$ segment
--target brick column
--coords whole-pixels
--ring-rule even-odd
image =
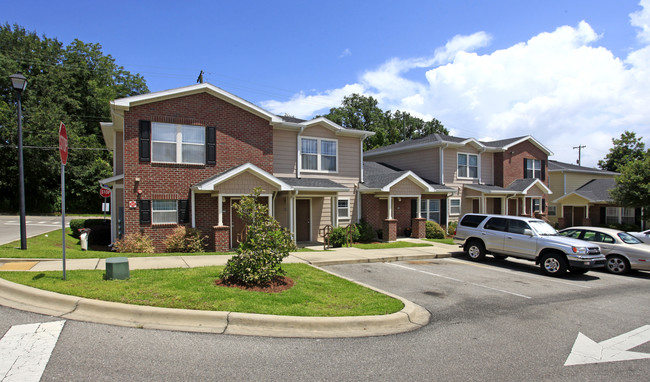
[[[559,229],[561,229],[566,228],[565,223],[565,218],[563,217],[558,217],[558,225]]]
[[[214,226],[214,240],[215,246],[214,250],[217,252],[226,252],[230,250],[229,239],[230,227],[226,226]]]
[[[383,222],[383,238],[384,240],[389,242],[396,241],[397,239],[397,220],[395,219],[385,219]]]
[[[418,239],[426,238],[426,219],[424,218],[413,218],[412,221],[412,230],[411,237],[414,238],[420,238]]]

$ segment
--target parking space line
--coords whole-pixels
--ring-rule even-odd
[[[420,270],[413,268],[393,263],[385,263],[385,264],[394,266],[418,272],[432,276],[446,279],[462,283],[470,284],[471,285],[482,288],[500,292],[528,299],[531,299],[532,297],[517,293],[496,288],[490,287],[485,285],[463,280],[441,275],[426,271]]]
[[[577,284],[547,276],[542,276],[532,275],[515,271],[496,268],[481,264],[477,264],[473,262],[455,259],[447,258],[446,261],[454,262],[459,264],[468,265],[472,266],[479,267],[493,271],[512,274],[516,274],[518,276],[532,278],[540,280],[544,280],[550,282],[568,285],[580,288],[591,289],[591,287]]]

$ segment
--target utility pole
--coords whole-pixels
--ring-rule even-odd
[[[578,149],[579,153],[578,159],[577,162],[578,166],[581,166],[581,150],[582,148],[586,148],[586,146],[580,145],[572,148],[574,149]]]

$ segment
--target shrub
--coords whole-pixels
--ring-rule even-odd
[[[137,233],[126,235],[121,239],[115,242],[113,247],[117,252],[124,253],[155,253],[155,248],[152,239],[147,235],[143,233]]]
[[[257,203],[262,188],[256,188],[250,195],[242,197],[241,201],[233,206],[237,213],[247,225],[247,235],[244,241],[238,246],[236,255],[229,259],[220,277],[227,283],[250,285],[264,285],[276,278],[285,274],[281,267],[282,260],[289,255],[290,251],[297,250],[291,234],[287,229],[281,228],[279,222],[269,215],[267,205]]]
[[[448,227],[447,234],[451,236],[452,234],[453,236],[455,231],[456,231],[458,223],[458,221],[451,221],[453,222],[449,222]]]
[[[341,247],[345,245],[350,244],[355,241],[355,236],[358,240],[359,235],[355,225],[351,225],[347,227],[334,227],[331,232],[329,242],[330,246],[335,247]],[[348,231],[350,228],[352,231],[352,239],[350,243],[348,243],[349,239],[348,238]]]
[[[98,224],[91,226],[88,240],[90,245],[99,245],[108,246],[111,242],[111,230],[110,221],[105,222],[107,223]]]
[[[431,239],[444,239],[445,235],[444,231],[441,226],[437,223],[432,221],[426,221],[426,238]]]
[[[376,234],[374,229],[369,223],[364,220],[359,221],[356,225],[359,235],[358,241],[364,242],[368,242],[372,241],[376,238]]]
[[[177,227],[164,241],[165,252],[172,253],[176,252],[183,253],[193,253],[204,252],[206,244],[204,243],[208,236],[201,236],[201,232],[197,229],[193,228],[188,228],[184,226]]]

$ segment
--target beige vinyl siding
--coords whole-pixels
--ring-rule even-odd
[[[494,184],[494,154],[492,153],[484,152],[480,154],[481,182],[485,184]]]
[[[423,189],[409,179],[404,179],[398,183],[392,187],[391,186],[390,193],[392,195],[401,195],[405,196],[412,195],[420,195]]]
[[[296,172],[297,154],[297,132],[282,130],[278,129],[274,129],[273,134],[273,171],[275,176],[283,177],[284,176],[295,176]]]
[[[123,136],[122,132],[116,132],[115,135],[115,145],[113,154],[114,160],[114,175],[120,175],[124,173],[124,169],[123,165],[124,159],[124,149]]]
[[[247,172],[245,172],[217,186],[215,190],[225,194],[248,194],[252,192],[254,188],[261,187],[263,191],[262,193],[268,193],[279,190],[277,187],[264,181],[256,176]]]
[[[564,193],[564,175],[565,174],[561,173],[554,172],[549,174],[549,188],[552,192],[552,199],[560,198]]]
[[[285,192],[282,195],[278,195],[275,199],[274,210],[276,219],[279,223],[283,227],[289,228],[289,215],[288,196]]]
[[[611,178],[614,176],[606,176],[595,174],[584,174],[570,173],[566,173],[566,188],[567,186],[566,194],[574,191],[593,179],[602,179]]]

